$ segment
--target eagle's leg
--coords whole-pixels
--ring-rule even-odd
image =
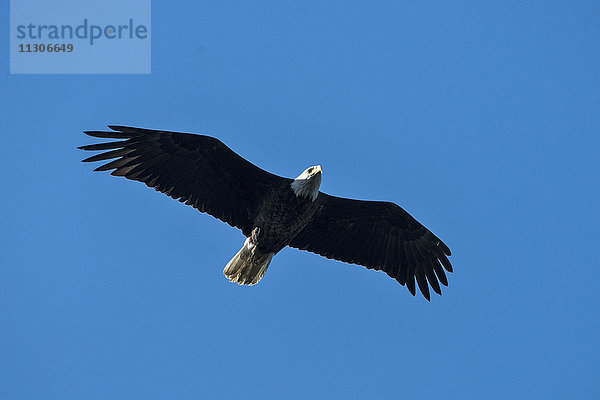
[[[257,227],[253,229],[251,236],[247,238],[243,246],[240,250],[229,262],[226,266],[223,272],[230,281],[243,285],[253,285],[259,282],[265,274],[270,263],[275,253],[261,253],[256,246],[261,229]]]

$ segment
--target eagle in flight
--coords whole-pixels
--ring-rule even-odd
[[[430,301],[429,286],[441,296],[440,283],[448,286],[445,270],[452,273],[452,266],[447,257],[451,255],[450,250],[442,241],[399,206],[390,202],[357,200],[332,196],[319,191],[323,171],[320,165],[309,167],[295,179],[284,178],[270,173],[247,161],[216,138],[202,135],[119,126],[108,126],[113,131],[84,131],[88,136],[118,140],[78,147],[84,150],[104,152],[85,159],[84,163],[109,160],[94,171],[112,170],[111,174],[142,182],[150,187],[242,230],[246,238],[243,246],[225,267],[224,273],[229,280],[244,285],[255,285],[263,277],[274,255],[287,246],[309,251],[331,259],[364,266],[369,269],[381,270],[407,288],[414,297],[416,290],[415,281],[424,297]]]

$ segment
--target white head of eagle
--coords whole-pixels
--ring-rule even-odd
[[[317,199],[322,178],[322,167],[319,165],[308,167],[305,171],[292,181],[291,186],[294,193],[297,197],[304,197],[309,198],[313,201]]]

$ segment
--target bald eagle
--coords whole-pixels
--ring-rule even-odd
[[[384,271],[415,295],[415,280],[424,297],[430,301],[429,284],[436,293],[441,294],[440,282],[447,287],[448,283],[444,270],[452,273],[452,266],[447,257],[451,255],[450,250],[442,241],[399,206],[390,202],[357,200],[332,196],[319,191],[323,170],[320,165],[309,167],[295,179],[284,178],[267,172],[241,157],[216,138],[202,135],[119,126],[108,126],[113,131],[84,131],[88,136],[118,140],[78,147],[84,150],[105,152],[86,158],[84,162],[111,160],[94,171],[112,170],[111,174],[142,182],[150,187],[242,230],[246,238],[242,247],[226,266],[223,272],[230,281],[243,285],[255,285],[265,275],[274,255],[287,246],[315,253],[325,257]]]

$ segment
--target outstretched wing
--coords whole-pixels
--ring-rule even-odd
[[[289,180],[267,172],[249,162],[234,152],[216,138],[194,134],[152,130],[120,126],[108,126],[115,132],[105,131],[87,131],[83,133],[93,137],[123,140],[95,144],[78,147],[84,150],[110,150],[83,160],[85,162],[113,160],[95,169],[95,171],[113,170],[111,175],[120,176],[139,181],[154,189],[238,228],[247,236],[251,234],[252,222],[264,195],[275,186]]]
[[[407,286],[411,294],[415,295],[415,278],[422,293],[426,299],[430,299],[428,283],[436,293],[441,294],[441,289],[438,281],[447,286],[448,282],[444,270],[452,273],[452,266],[447,257],[451,255],[450,249],[438,238],[399,206],[389,202],[365,201],[342,198],[320,193],[317,200],[320,210],[309,225],[304,228],[291,242],[290,246],[303,250],[307,250],[329,258],[365,266],[370,269],[382,270],[401,284]]]

